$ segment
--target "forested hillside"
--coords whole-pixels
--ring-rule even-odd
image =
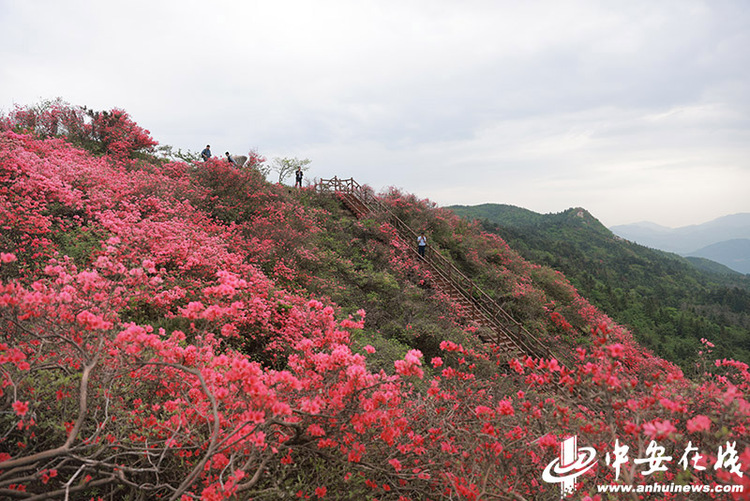
[[[19,107],[0,120],[0,497],[11,499],[303,499],[400,500],[558,499],[565,471],[556,468],[562,441],[572,436],[598,456],[598,463],[577,476],[576,497],[599,500],[596,485],[671,483],[710,489],[690,499],[712,498],[724,487],[750,488],[748,366],[728,358],[714,361],[711,342],[705,341],[693,377],[639,345],[630,333],[589,303],[559,271],[524,260],[506,241],[426,201],[394,189],[375,196],[416,231],[427,231],[433,251],[443,254],[566,361],[510,356],[496,346],[478,341],[482,326],[460,316],[458,305],[434,286],[434,279],[412,248],[399,242],[391,225],[378,215],[357,219],[332,194],[268,183],[256,168],[241,170],[221,159],[195,164],[158,158],[155,141],[123,111],[96,112],[58,102],[30,108]],[[624,443],[630,447],[632,461],[657,445],[675,459],[690,452],[690,468],[673,463],[656,475],[604,463],[605,456]]]
[[[526,259],[562,271],[584,296],[618,322],[631,328],[638,341],[659,355],[678,364],[689,374],[693,374],[702,339],[708,339],[716,345],[714,355],[750,362],[750,277],[741,275],[720,265],[699,260],[694,262],[676,255],[652,249],[618,238],[587,212],[581,209],[570,209],[562,213],[542,215],[521,208],[497,204],[450,207],[458,215],[479,220],[483,229],[501,236]]]

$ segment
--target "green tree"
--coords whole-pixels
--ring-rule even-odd
[[[187,163],[197,163],[201,158],[199,153],[188,149],[184,151],[179,148],[175,151],[174,147],[170,145],[161,145],[156,148],[157,155],[169,161],[181,161]]]
[[[278,182],[281,183],[299,168],[304,172],[309,169],[310,159],[299,159],[295,157],[290,158],[286,157],[277,157],[272,160],[271,171],[278,173]]]

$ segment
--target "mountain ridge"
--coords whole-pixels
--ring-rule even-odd
[[[750,279],[736,271],[701,257],[686,258],[677,254],[650,248],[624,239],[605,227],[584,209],[572,208],[562,212],[543,215],[501,204],[483,204],[475,214],[471,206],[446,206],[461,217],[478,220],[484,230],[497,234],[529,260],[561,271],[587,298],[617,321],[630,326],[639,337],[639,341],[671,360],[687,366],[694,357],[689,346],[697,346],[701,338],[716,338],[722,330],[735,333],[725,338],[724,354],[729,357],[733,350],[729,345],[750,335]],[[726,309],[726,320],[736,313],[719,299],[733,295],[736,288],[747,300],[740,310],[745,317],[737,323],[725,324],[721,317],[709,312]],[[750,360],[750,351],[741,356]]]
[[[676,253],[685,256],[703,257],[715,260],[720,263],[742,273],[750,273],[750,256],[746,252],[744,247],[740,248],[734,244],[721,243],[741,239],[750,239],[750,213],[737,213],[720,217],[705,223],[685,226],[677,228],[668,228],[649,221],[623,225],[616,225],[609,228],[612,232],[626,239],[645,246]],[[722,244],[722,250],[706,249],[717,244]]]
[[[688,257],[699,257],[708,259],[724,265],[735,271],[746,274],[750,274],[750,239],[745,238],[741,239],[732,239],[714,243],[685,255]]]

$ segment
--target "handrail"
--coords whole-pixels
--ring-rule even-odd
[[[362,188],[353,178],[345,179],[339,179],[337,176],[329,180],[324,179],[320,179],[316,185],[316,189],[320,191],[330,191],[354,193],[356,190],[361,192]]]
[[[431,268],[474,305],[477,309],[490,323],[496,332],[499,331],[509,339],[521,352],[541,358],[555,358],[551,351],[484,291],[460,271],[432,245],[429,253],[426,257]],[[386,214],[390,223],[394,226],[400,239],[415,242],[418,234],[397,216],[381,201],[376,198],[373,193],[366,190],[353,179],[340,179],[335,177],[329,180],[320,180],[315,187],[320,191],[331,191],[350,194],[356,197],[370,213],[380,212]],[[409,248],[416,252],[413,244],[407,244]]]

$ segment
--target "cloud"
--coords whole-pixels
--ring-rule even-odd
[[[588,1],[348,1],[338,0],[215,1],[135,0],[126,3],[74,0],[66,2],[14,0],[0,4],[1,108],[56,97],[97,109],[123,107],[161,142],[195,150],[209,142],[222,151],[242,152],[254,146],[268,156],[299,156],[313,159],[311,175],[352,176],[377,188],[394,185],[443,203],[507,202],[545,212],[583,205],[608,225],[650,218],[663,224],[686,225],[730,213],[750,210],[748,198],[736,189],[748,180],[750,72],[749,7],[745,1],[635,1],[617,4]]]

